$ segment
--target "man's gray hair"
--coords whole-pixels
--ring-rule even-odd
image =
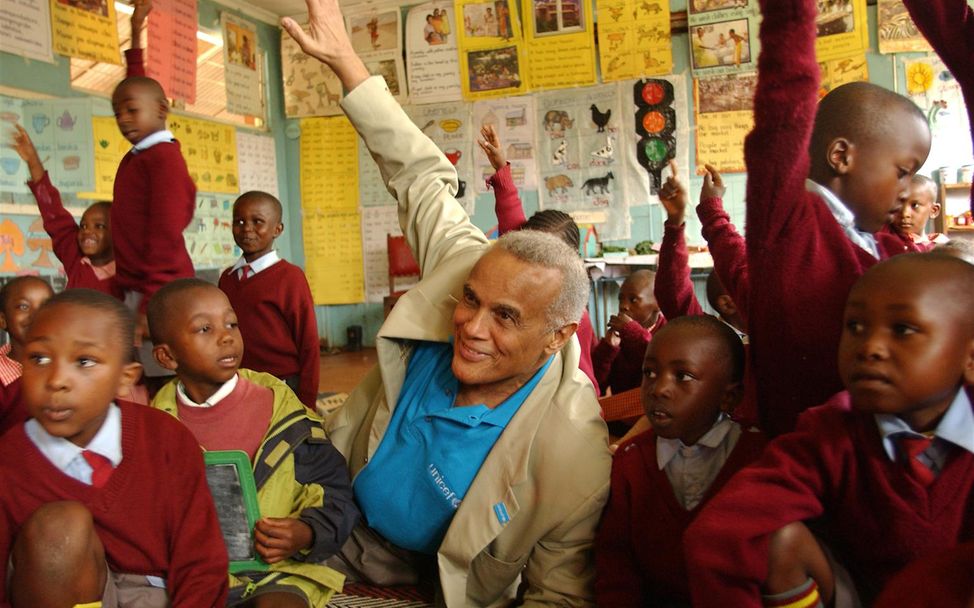
[[[533,265],[559,270],[562,276],[562,283],[556,297],[545,313],[552,330],[570,323],[578,323],[589,298],[589,281],[579,254],[571,249],[563,240],[553,234],[532,230],[520,230],[506,233],[496,243],[497,247],[513,255],[520,260]]]

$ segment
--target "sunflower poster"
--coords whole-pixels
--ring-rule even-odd
[[[953,168],[974,163],[974,154],[971,147],[970,126],[960,85],[938,57],[931,57],[903,61],[905,80],[905,93],[925,112],[932,136],[932,146],[926,162],[918,173],[930,175],[943,166]]]

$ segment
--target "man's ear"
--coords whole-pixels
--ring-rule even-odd
[[[176,371],[178,367],[178,364],[168,345],[164,344],[156,344],[152,350],[153,356],[158,364],[165,369],[172,371]]]
[[[574,322],[565,325],[555,330],[552,334],[551,338],[545,348],[545,353],[550,356],[556,352],[560,351],[575,333],[578,323]]]
[[[827,162],[834,172],[838,175],[844,175],[848,173],[853,166],[856,151],[855,145],[847,139],[842,137],[839,137],[832,140],[827,147]]]
[[[123,366],[117,389],[116,390],[116,396],[120,398],[126,399],[130,398],[131,389],[138,381],[141,377],[143,368],[141,364],[137,362],[132,362]]]

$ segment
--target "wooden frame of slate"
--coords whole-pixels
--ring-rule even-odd
[[[244,451],[229,450],[227,451],[204,451],[207,482],[214,500],[221,530],[229,556],[229,572],[234,573],[246,571],[264,571],[268,566],[259,557],[254,546],[253,533],[256,521],[260,518],[256,487],[250,460]]]

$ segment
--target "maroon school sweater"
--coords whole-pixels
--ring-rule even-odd
[[[605,393],[610,387],[613,395],[641,386],[642,366],[646,348],[654,333],[666,323],[665,315],[660,313],[654,326],[647,329],[633,319],[623,327],[620,333],[621,340],[619,346],[612,346],[607,336],[601,339],[592,353],[593,368],[599,385]]]
[[[27,420],[29,417],[26,412],[21,401],[21,388],[22,382],[21,378],[17,378],[9,384],[5,385],[0,382],[0,436],[2,436],[6,431]]]
[[[974,12],[964,0],[904,0],[904,4],[917,27],[934,49],[960,85],[967,110],[970,125],[974,128],[974,59]],[[971,200],[971,208],[974,213],[974,185],[972,185]]]
[[[749,280],[747,310],[752,358],[764,431],[773,436],[792,429],[800,411],[823,402],[842,388],[836,364],[845,301],[854,282],[878,260],[849,240],[820,196],[806,191],[805,181],[809,168],[808,148],[818,102],[819,70],[815,56],[816,0],[763,0],[758,84],[754,102],[754,128],[744,141],[747,170],[747,260]],[[882,257],[914,249],[891,230],[876,234]]]
[[[738,473],[698,516],[685,535],[685,547],[695,606],[760,606],[760,587],[767,575],[768,535],[790,523],[815,519],[817,532],[851,574],[862,599],[868,604],[895,573],[916,559],[936,555],[974,537],[974,454],[953,445],[943,469],[930,487],[916,482],[903,463],[888,458],[873,415],[852,410],[847,392],[841,392],[821,407],[812,408],[802,415],[795,431],[773,439],[760,459]],[[974,398],[974,388],[968,387],[968,395]]]
[[[638,435],[620,447],[613,459],[610,497],[602,517],[596,540],[596,600],[598,605],[610,607],[670,605],[665,602],[689,603],[690,595],[682,539],[687,526],[735,473],[759,456],[765,444],[764,436],[758,431],[744,429],[737,443],[701,502],[693,509],[687,510],[678,502],[665,471],[659,469],[656,454],[656,438],[652,431]]]
[[[0,476],[3,480],[3,490],[0,494],[0,558],[0,603],[6,601],[7,557],[13,541],[23,524],[38,507],[51,502],[68,500],[80,502],[91,512],[96,532],[104,547],[109,566],[114,572],[157,576],[165,579],[172,607],[199,608],[224,605],[226,596],[228,559],[213,501],[206,482],[202,454],[192,434],[168,414],[139,405],[118,401],[121,413],[123,459],[103,488],[94,488],[65,475],[36,448],[21,425],[5,435],[0,443]]]
[[[64,208],[59,192],[50,181],[49,174],[45,171],[44,176],[36,182],[27,182],[40,210],[44,228],[51,238],[54,252],[63,265],[67,280],[66,288],[85,288],[94,289],[116,297],[122,296],[115,286],[114,275],[103,280],[96,276],[92,266],[82,254],[78,245],[77,236],[80,229],[73,216]]]
[[[712,197],[701,202],[696,209],[698,217],[702,225],[702,233],[714,260],[714,269],[722,284],[734,302],[742,318],[747,320],[747,293],[749,282],[745,239],[736,229],[722,205],[722,198]]]
[[[320,355],[318,330],[311,292],[304,271],[283,259],[268,268],[242,281],[232,269],[225,270],[219,280],[219,286],[226,294],[237,315],[239,326],[244,342],[244,353],[241,367],[269,373],[282,379],[295,375],[300,375],[299,388],[296,392],[302,403],[314,411],[318,392]]]

